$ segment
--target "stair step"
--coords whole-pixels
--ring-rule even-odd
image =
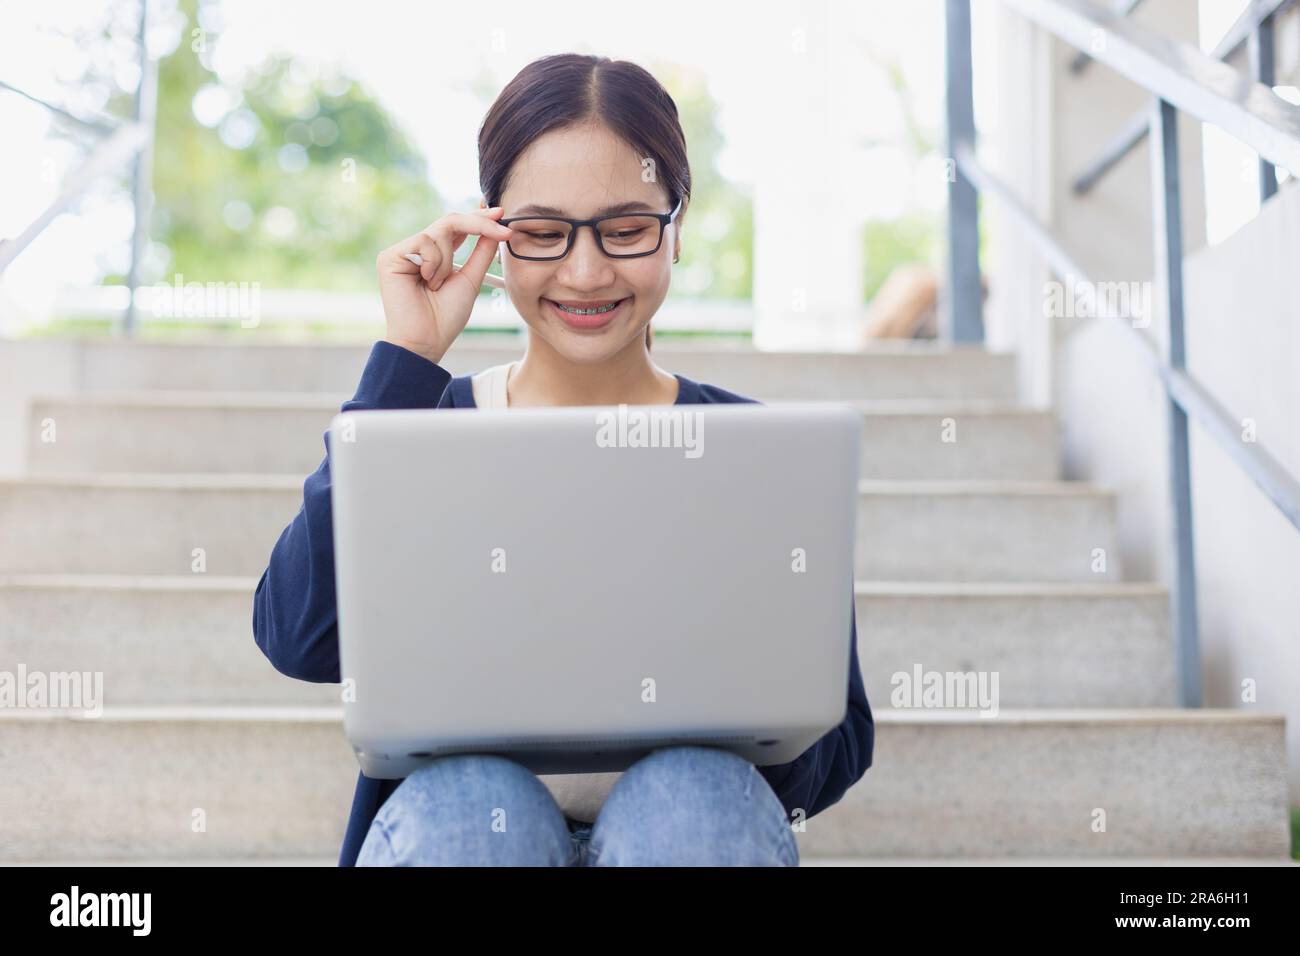
[[[653,351],[657,364],[693,379],[766,401],[769,396],[803,399],[956,398],[1013,400],[1016,394],[1015,357],[1012,353],[991,353],[977,346],[950,346],[934,342],[882,342],[863,352],[760,352],[747,343],[693,342],[656,341]],[[222,336],[164,340],[71,339],[55,343],[5,342],[3,359],[21,366],[27,353],[38,357],[41,364],[52,372],[45,381],[70,381],[74,390],[127,390],[140,389],[285,391],[352,394],[374,341],[330,343],[275,340],[261,332],[237,342]],[[526,343],[518,336],[465,336],[456,342],[441,365],[454,375],[468,374],[522,356]]]
[[[1094,584],[858,582],[855,587],[859,657],[866,692],[873,706],[887,707],[897,685],[893,676],[901,672],[912,678],[918,666],[923,672],[996,674],[1001,708],[1105,708],[1174,707],[1178,701],[1167,589],[1154,584],[1117,582]]]
[[[256,578],[197,574],[165,576],[53,575],[0,575],[0,628],[8,661],[25,663],[28,673],[102,672],[104,702],[107,707],[211,705],[299,706],[340,704],[340,685],[294,681],[277,672],[255,644],[251,620]]]
[[[807,821],[798,841],[804,858],[929,857],[1242,857],[1284,859],[1289,847],[1283,718],[1279,715],[1215,710],[1086,711],[1005,711],[991,720],[969,712],[878,710],[874,766],[837,804]],[[95,720],[51,711],[0,710],[0,746],[8,771],[0,777],[0,856],[10,860],[59,858],[220,859],[235,857],[310,858],[338,854],[358,766],[342,733],[341,708],[189,708],[111,709]],[[1105,810],[1105,833],[1093,832],[1096,808]],[[203,811],[204,831],[193,832],[197,809]]]
[[[1177,702],[1166,591],[1157,585],[1120,583],[1091,584],[858,582],[856,589],[859,656],[868,697],[874,705],[889,706],[892,674],[921,665],[925,671],[997,671],[1000,707],[1162,707]],[[256,578],[211,575],[127,576],[62,574],[0,576],[0,628],[10,660],[24,662],[29,672],[102,672],[106,706],[173,705],[338,705],[339,685],[290,681],[275,671],[252,640],[251,611]]]
[[[309,474],[324,457],[323,434],[349,394],[312,396],[298,393],[172,392],[87,393],[33,398],[28,430],[27,468],[31,474],[178,472]],[[1023,408],[1005,402],[931,401],[854,402],[864,415],[861,478],[1056,479],[1059,475],[1060,448],[1057,424],[1051,412]],[[56,424],[55,441],[44,440],[47,420]]]
[[[800,847],[809,856],[952,857],[1265,857],[1284,860],[1290,847],[1283,715],[1236,710],[1004,711],[996,718],[982,719],[975,712],[878,711],[878,738],[873,764],[861,784],[877,773],[874,784],[853,787],[840,802],[809,822]],[[1105,832],[1093,832],[1096,809],[1105,810]]]
[[[1114,541],[1115,505],[1112,493],[1085,482],[984,481],[864,481],[860,483],[855,554],[855,578],[890,581],[1108,581],[1122,578]],[[1095,549],[1104,551],[1104,565],[1096,564]]]
[[[260,576],[282,531],[302,505],[301,476],[132,474],[53,476],[0,480],[0,573],[184,574],[191,570],[194,548],[204,550],[208,574]],[[1120,578],[1114,546],[1114,503],[1111,494],[1081,482],[865,481],[860,484],[855,577],[886,580],[982,580],[1102,581]],[[1104,571],[1092,571],[1096,547],[1108,555]]]
[[[338,853],[359,768],[342,731],[341,708],[224,708],[176,707],[108,709],[97,719],[47,710],[0,709],[0,753],[4,753],[6,772],[0,776],[0,856],[7,858],[87,857],[216,859],[237,856],[312,857]]]

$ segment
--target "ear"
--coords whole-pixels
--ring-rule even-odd
[[[681,250],[681,234],[683,225],[683,221],[690,204],[684,204],[673,223],[673,261],[676,262],[680,258]]]

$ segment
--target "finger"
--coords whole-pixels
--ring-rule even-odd
[[[408,275],[420,273],[420,265],[412,261],[408,256],[413,250],[410,241],[405,241],[382,251],[377,258],[377,264],[382,273],[400,275]]]
[[[480,213],[451,213],[436,222],[425,232],[436,241],[444,256],[440,264],[427,281],[431,289],[436,291],[456,267],[452,257],[469,235],[480,235],[502,240],[508,239],[514,232],[494,221],[503,214],[503,207],[494,207]]]
[[[426,241],[420,241],[418,247],[419,251],[403,253],[399,256],[415,266],[423,281],[427,281],[427,276],[436,268],[438,252],[436,246],[426,236]]]
[[[495,221],[500,218],[503,212],[503,207],[495,207],[480,213],[455,213],[449,214],[435,224],[439,228],[429,230],[434,234],[441,232],[449,235],[454,232],[457,236],[456,247],[460,245],[468,235],[485,235],[498,239],[506,239],[511,233],[510,228]]]
[[[431,264],[428,269],[422,270],[422,276],[431,289],[435,289],[454,265],[453,258],[454,247],[447,237],[438,233],[428,237],[428,241],[432,244],[436,251]]]
[[[440,260],[440,252],[435,242],[426,235],[422,234],[417,237],[417,247],[418,251],[415,255],[419,260],[419,271],[422,281],[426,282],[436,269]]]
[[[456,267],[453,257],[453,253],[460,243],[454,239],[451,241],[439,240],[446,249],[447,253],[432,272],[429,279],[430,288],[436,291]]]
[[[482,284],[497,289],[505,290],[506,286],[505,280],[501,277],[489,272],[483,275]],[[463,269],[463,266],[458,266],[453,270],[453,274],[458,273]]]
[[[470,285],[474,294],[477,294],[484,282],[484,277],[494,257],[499,244],[497,240],[490,239],[486,236],[480,236],[476,241],[471,255],[455,275],[465,279]]]

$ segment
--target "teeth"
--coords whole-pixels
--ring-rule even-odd
[[[604,313],[611,311],[619,305],[619,301],[606,306],[589,309],[581,309],[571,308],[558,303],[554,303],[558,308],[569,313],[579,315],[587,315]]]

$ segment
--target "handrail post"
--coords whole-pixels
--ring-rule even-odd
[[[1275,82],[1275,59],[1274,18],[1272,14],[1258,20],[1248,36],[1248,55],[1252,79],[1271,88]],[[1259,162],[1259,191],[1261,204],[1277,193],[1278,185],[1276,167],[1261,156]]]
[[[1170,599],[1181,707],[1199,707],[1203,704],[1194,558],[1188,422],[1187,414],[1173,397],[1166,394],[1169,486],[1172,512],[1172,561]],[[1168,323],[1168,363],[1171,370],[1185,370],[1185,346],[1182,227],[1179,157],[1177,138],[1177,111],[1173,105],[1157,97],[1153,107],[1149,140],[1151,161],[1155,239],[1154,279]]]
[[[974,148],[975,134],[973,109],[970,0],[946,0],[945,34],[946,44],[946,130],[948,165],[947,272],[947,335],[952,342],[982,343],[984,338],[979,256],[979,228],[977,194],[974,184],[964,175],[956,158],[959,146]]]
[[[127,279],[128,300],[122,330],[127,337],[134,336],[136,321],[136,292],[148,247],[153,200],[152,191],[152,166],[157,87],[157,63],[149,55],[147,44],[148,14],[149,7],[148,0],[141,0],[138,37],[140,77],[134,101],[134,121],[145,130],[147,138],[138,151],[133,164],[132,189],[134,216],[131,259]]]

